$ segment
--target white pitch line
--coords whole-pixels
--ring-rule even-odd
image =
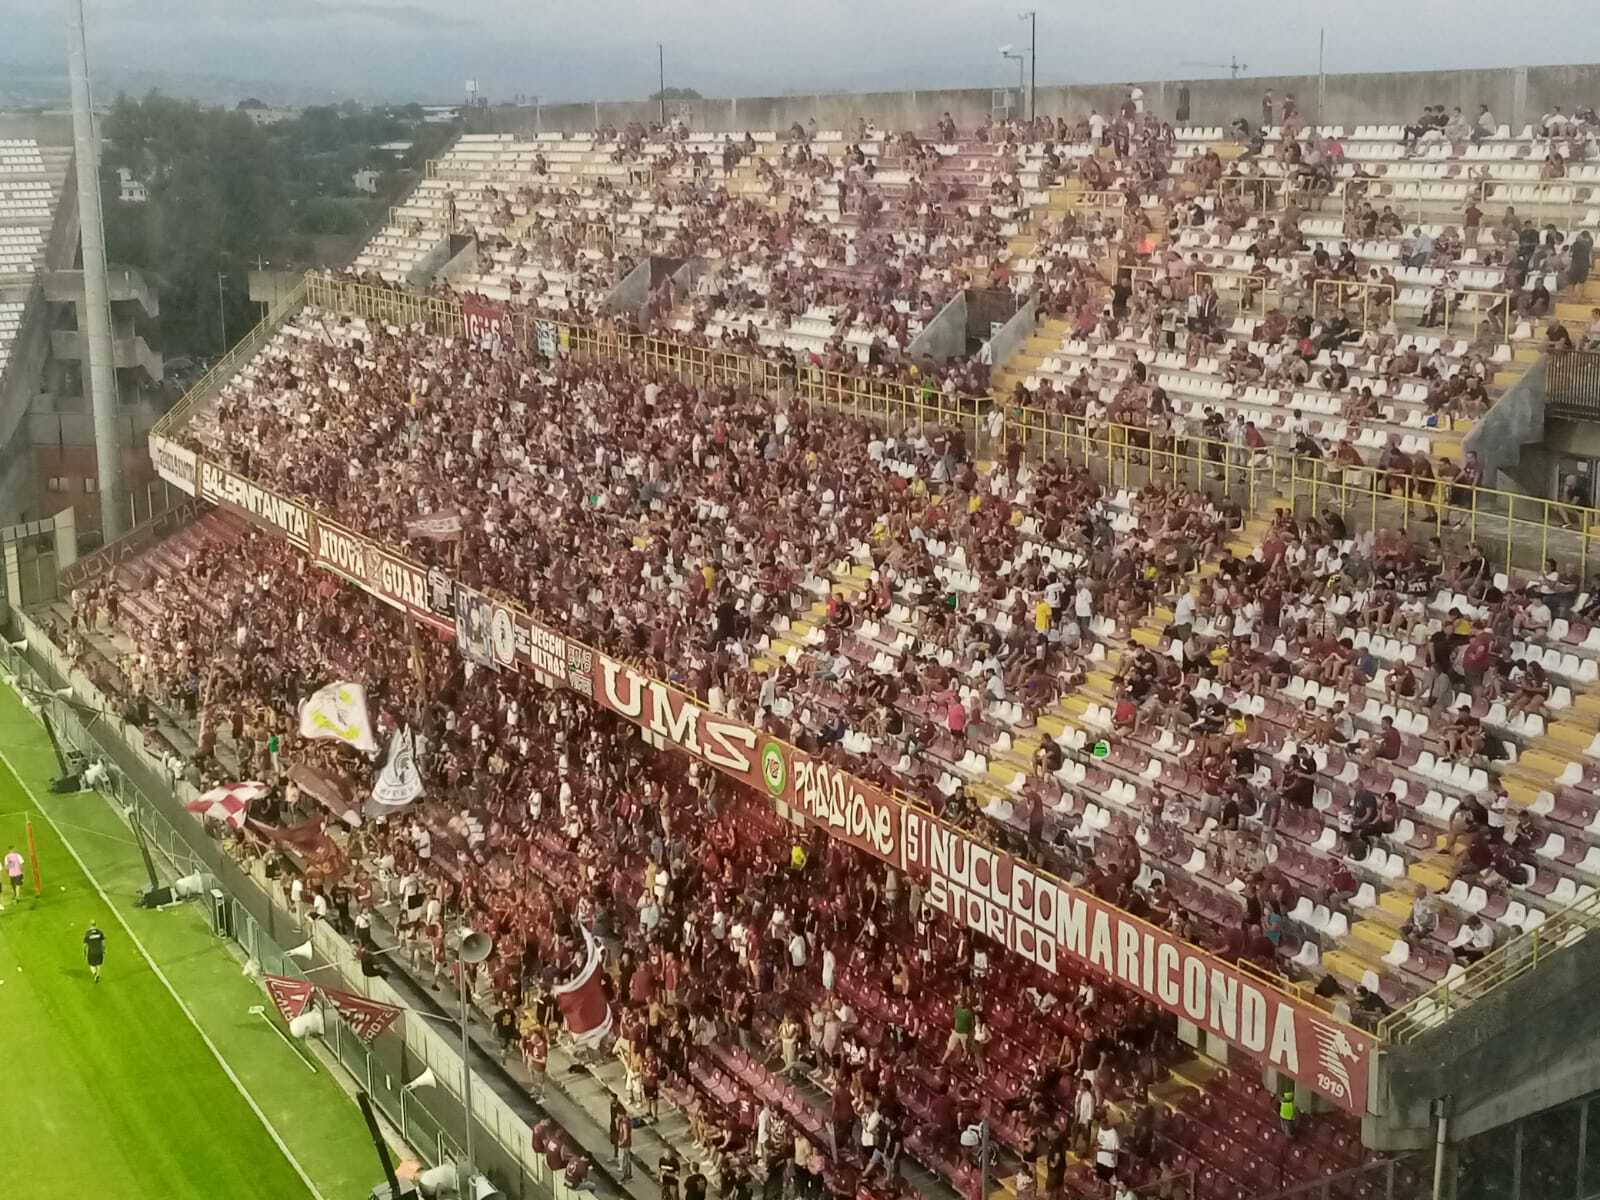
[[[0,748],[0,761],[16,780],[55,833],[146,962],[191,1024],[219,1065],[260,1121],[272,1139],[307,1187],[314,1200],[327,1200],[245,1085],[228,1063],[214,1042],[201,1026],[193,1012],[134,932],[120,909],[116,906],[52,817],[30,785],[16,768],[4,750]]]

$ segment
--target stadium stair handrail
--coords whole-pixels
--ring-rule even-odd
[[[994,406],[988,395],[948,397],[930,382],[912,383],[802,365],[790,378],[778,362],[748,353],[694,346],[671,337],[631,333],[571,322],[520,309],[502,313],[512,338],[528,346],[539,340],[579,357],[634,357],[683,377],[778,390],[791,384],[804,401],[897,426],[932,425],[961,429],[970,448],[998,455],[1011,438],[1019,439],[1027,457],[1105,462],[1110,486],[1135,487],[1141,477],[1174,476],[1199,486],[1211,472],[1220,473],[1223,495],[1238,499],[1247,515],[1262,515],[1305,499],[1313,510],[1330,503],[1374,532],[1459,529],[1465,542],[1495,541],[1501,571],[1524,567],[1539,571],[1548,557],[1570,564],[1587,577],[1592,543],[1600,544],[1600,509],[1482,485],[1460,485],[1367,466],[1338,469],[1324,460],[1273,449],[1257,452],[1228,441],[1188,435],[1164,445],[1147,428],[1114,423],[1091,424],[1086,419],[1033,406],[1003,405],[1003,430],[998,441],[988,436],[986,421]],[[439,335],[462,336],[468,318],[461,300],[307,272],[304,302],[347,315],[424,326]]]
[[[197,403],[217,390],[257,353],[288,317],[306,302],[306,286],[302,282],[285,295],[275,307],[226,353],[214,363],[154,425],[149,433],[156,438],[170,437],[187,419]]]
[[[1556,953],[1600,929],[1600,892],[1595,892],[1552,914],[1542,925],[1513,938],[1384,1018],[1378,1027],[1380,1039],[1391,1045],[1405,1044],[1445,1024],[1453,1014],[1529,972]]]

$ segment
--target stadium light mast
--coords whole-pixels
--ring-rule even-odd
[[[488,935],[470,928],[462,928],[454,935],[460,968],[460,1008],[459,1012],[462,1062],[462,1096],[465,1120],[464,1154],[466,1179],[470,1180],[475,1172],[473,1116],[471,1089],[472,1070],[470,1056],[470,1015],[468,985],[468,966],[484,963],[493,951],[493,941]]]
[[[658,42],[658,93],[660,117],[660,124],[664,130],[666,126],[666,103],[664,77],[664,44]]]
[[[84,286],[84,317],[98,479],[103,543],[110,543],[124,533],[120,452],[116,415],[118,403],[112,341],[99,170],[98,142],[88,71],[83,0],[66,0],[68,27],[68,66],[71,97]]]
[[[1036,119],[1036,88],[1037,10],[1029,10],[1019,15],[1019,19],[1029,20],[1030,26],[1029,73],[1027,90],[1028,116],[1030,123]]]
[[[1024,75],[1026,60],[1022,54],[1013,50],[1009,43],[999,48],[999,52],[1003,58],[1016,61],[1018,65],[1019,78],[1018,91],[1018,105],[1022,104],[1022,97],[1026,90],[1024,80]]]

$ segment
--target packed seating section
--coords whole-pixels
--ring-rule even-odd
[[[1263,520],[1156,471],[1139,492],[1104,487],[1089,469],[1030,457],[998,416],[983,450],[933,424],[893,433],[782,397],[689,384],[631,363],[552,360],[491,333],[469,342],[307,308],[181,433],[198,450],[367,534],[519,600],[540,618],[940,812],[1190,941],[1314,985],[1334,1014],[1366,1026],[1593,889],[1600,876],[1600,598],[1553,563],[1536,578],[1506,578],[1474,546],[1352,531],[1340,509]],[[1416,477],[1403,502],[1434,503],[1477,478],[1458,446],[1563,290],[1586,281],[1588,135],[1499,130],[1448,141],[1431,130],[1183,129],[1093,114],[1085,123],[894,136],[804,131],[743,137],[600,130],[592,139],[464,137],[356,263],[358,273],[402,288],[447,235],[476,234],[478,270],[431,287],[591,320],[605,291],[643,254],[707,260],[689,290],[661,289],[644,318],[691,341],[898,370],[915,331],[957,287],[988,282],[1040,295],[1050,349],[1005,398],[1178,441],[1194,428],[1254,453],[1275,444]],[[336,673],[369,682],[384,723],[425,722],[433,796],[415,820],[361,834],[356,897],[493,920],[503,950],[475,986],[485,1006],[540,1004],[539,969],[558,968],[576,951],[566,911],[614,936],[625,1100],[647,1108],[655,1085],[683,1110],[708,1165],[789,1154],[799,1176],[858,1185],[858,1131],[882,1113],[916,1162],[967,1195],[976,1169],[960,1131],[985,1114],[1009,1161],[1038,1154],[1075,1195],[1104,1195],[1090,1139],[1118,1128],[1117,1178],[1129,1187],[1192,1169],[1197,1195],[1237,1197],[1360,1162],[1355,1128],[1328,1114],[1287,1140],[1248,1068],[1174,1084],[1195,1066],[1160,1015],[1091,974],[1045,976],[927,919],[917,894],[848,851],[796,837],[764,804],[645,749],[607,718],[508,678],[474,680],[442,646],[409,647],[394,618],[228,516],[213,515],[74,599],[67,637],[133,696],[198,727],[196,770],[221,779],[218,738],[255,767],[299,696]],[[1441,209],[1503,201],[1563,215],[1558,238],[1508,217],[1467,238]],[[935,1061],[968,988],[984,1035]],[[407,535],[415,517],[461,512],[460,546]],[[432,919],[409,924],[419,964],[440,956]],[[1553,153],[1570,183],[1526,180],[1526,166]],[[792,1018],[815,1066],[775,1053]],[[290,741],[291,756],[350,771],[323,747]],[[410,674],[412,653],[425,660],[426,703]],[[650,1016],[663,991],[687,1002]]]

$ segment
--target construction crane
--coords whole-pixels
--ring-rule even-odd
[[[1230,57],[1230,63],[1226,64],[1190,61],[1183,62],[1178,65],[1185,67],[1198,67],[1216,70],[1230,70],[1232,78],[1237,79],[1244,72],[1248,71],[1248,64],[1240,63],[1236,57]]]

